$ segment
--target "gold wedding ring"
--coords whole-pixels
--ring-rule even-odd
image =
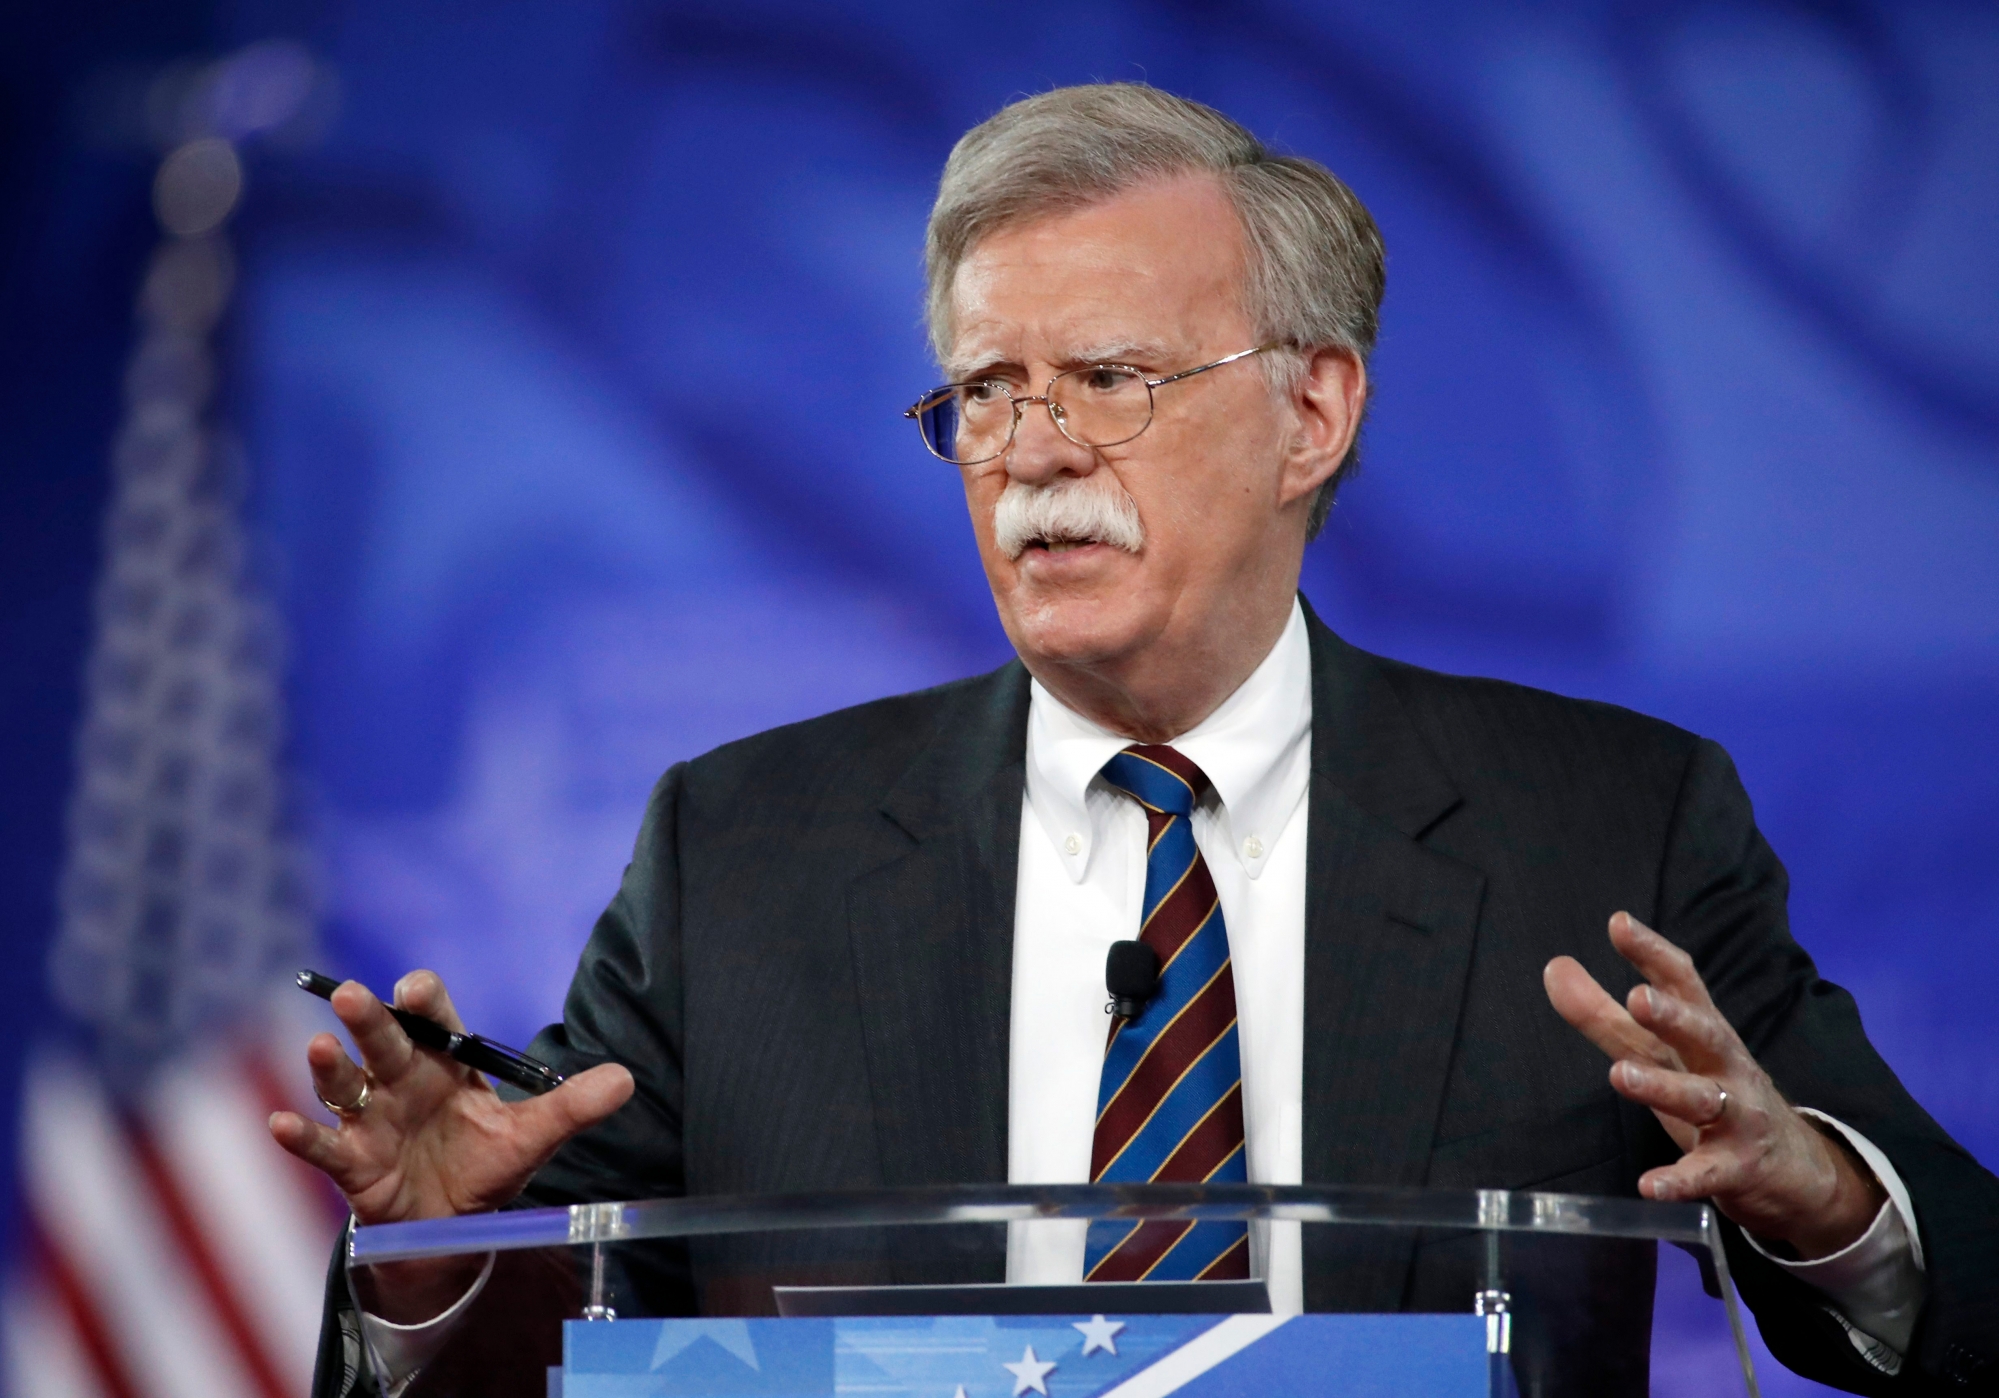
[[[1697,1126],[1694,1130],[1704,1130],[1721,1122],[1721,1118],[1729,1113],[1729,1091],[1715,1081],[1715,1092],[1721,1093],[1721,1104],[1715,1107],[1715,1114]],[[368,1101],[368,1094],[362,1091],[362,1102]],[[1713,1082],[1713,1078],[1709,1078],[1709,1082]]]
[[[372,1078],[364,1072],[363,1084],[358,1097],[353,1103],[345,1105],[337,1104],[328,1100],[315,1089],[315,1096],[330,1111],[343,1118],[358,1115],[367,1107],[371,1098],[372,1086]]]

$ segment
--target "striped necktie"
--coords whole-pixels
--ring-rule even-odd
[[[1199,768],[1172,747],[1135,745],[1114,756],[1101,771],[1106,782],[1141,803],[1148,822],[1147,864],[1140,937],[1157,954],[1162,970],[1158,991],[1134,1020],[1114,1020],[1103,1065],[1091,1168],[1092,1182],[1242,1182],[1247,1181],[1236,1004],[1226,927],[1212,878],[1193,838],[1190,815],[1209,783]],[[1242,1222],[1100,1221],[1089,1228],[1084,1277],[1090,1281],[1241,1279],[1248,1277],[1247,1229]]]

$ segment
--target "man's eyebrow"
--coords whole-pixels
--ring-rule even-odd
[[[1066,352],[1051,362],[1059,369],[1065,370],[1097,364],[1159,364],[1169,356],[1169,351],[1158,343],[1119,340],[1085,346]],[[1006,371],[1024,372],[1024,367],[1017,361],[996,354],[989,356],[974,355],[954,360],[944,367],[952,382],[968,381],[1000,374]]]
[[[1079,348],[1058,361],[1063,367],[1076,367],[1094,364],[1106,364],[1159,362],[1167,352],[1164,347],[1156,343],[1123,340]]]
[[[984,355],[976,354],[962,358],[955,358],[942,367],[951,382],[972,381],[993,376],[1007,370],[1021,371],[1024,367],[998,353]]]

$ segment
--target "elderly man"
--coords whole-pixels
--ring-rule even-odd
[[[945,170],[928,237],[929,324],[948,382],[911,409],[929,450],[960,470],[984,568],[1018,661],[990,675],[756,736],[669,771],[656,788],[625,882],[586,946],[564,1013],[534,1049],[572,1076],[548,1097],[503,1102],[477,1076],[415,1048],[359,985],[335,995],[366,1071],[323,1034],[307,1050],[320,1095],[343,1110],[337,1131],[280,1113],[273,1135],[334,1178],[363,1224],[585,1198],[956,1182],[1181,1179],[1534,1188],[1714,1202],[1735,1225],[1734,1263],[1773,1349],[1794,1367],[1862,1392],[1992,1377],[1999,1352],[1999,1185],[1923,1114],[1868,1045],[1846,993],[1821,981],[1786,929],[1785,878],[1716,745],[1631,713],[1502,684],[1443,676],[1357,652],[1321,625],[1296,593],[1302,557],[1355,453],[1384,273],[1379,233],[1350,190],[1310,161],[1274,157],[1227,117],[1140,85],[1064,88],[1012,105],[962,139]],[[1279,1308],[1464,1307],[1410,1251],[1342,1261],[1294,1231],[1039,1225],[944,1265],[959,1280],[1266,1276]],[[1624,1251],[1588,1283],[1596,1295],[1546,1391],[1645,1392],[1652,1259]],[[364,1330],[400,1373],[416,1367],[478,1277],[415,1267],[381,1276],[367,1317],[330,1323]],[[1165,970],[1155,1000],[1113,1030],[1103,1006],[1106,948],[1140,933]],[[443,986],[422,971],[398,985],[401,1005],[455,1023]]]

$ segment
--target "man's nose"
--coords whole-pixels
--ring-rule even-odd
[[[1089,448],[1078,445],[1058,429],[1054,416],[1061,408],[1044,397],[1017,400],[1019,420],[1013,440],[1003,461],[1010,478],[1030,484],[1039,484],[1064,473],[1080,476],[1089,474],[1096,466],[1095,453]]]

